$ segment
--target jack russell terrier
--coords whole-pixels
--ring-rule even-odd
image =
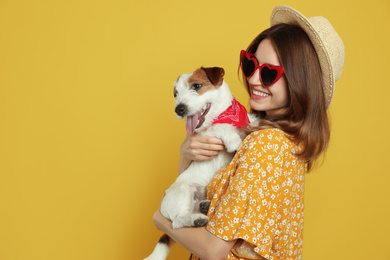
[[[178,118],[187,118],[186,129],[188,134],[198,133],[219,138],[223,141],[226,151],[222,151],[214,159],[206,161],[193,161],[186,171],[180,174],[176,180],[166,191],[160,209],[163,216],[172,221],[172,228],[177,228],[194,226],[198,227],[207,225],[208,220],[207,213],[210,201],[206,200],[206,187],[212,179],[214,175],[232,159],[235,151],[237,151],[245,135],[239,129],[247,126],[250,122],[246,109],[233,97],[227,84],[223,79],[224,69],[219,67],[207,68],[202,67],[191,73],[181,75],[175,84],[174,92],[175,102],[175,112]],[[160,239],[153,252],[146,260],[165,260],[174,241],[168,235],[164,234]]]

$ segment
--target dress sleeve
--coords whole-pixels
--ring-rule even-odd
[[[283,161],[287,150],[284,133],[276,130],[265,130],[254,133],[247,137],[231,163],[224,170],[229,173],[229,179],[225,181],[224,186],[216,189],[216,192],[224,190],[220,198],[216,201],[212,201],[210,219],[206,228],[212,233],[221,238],[228,241],[237,239],[241,239],[251,244],[245,247],[251,247],[254,252],[268,259],[273,242],[280,234],[279,227],[277,224],[279,216],[278,212],[284,202],[282,197],[283,169]],[[238,247],[233,253],[239,251]],[[240,247],[244,246],[241,242]]]

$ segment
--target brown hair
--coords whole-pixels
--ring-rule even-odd
[[[264,31],[256,37],[248,47],[246,52],[255,53],[260,42],[264,39],[270,39],[275,46],[280,63],[284,70],[289,92],[290,101],[283,114],[270,116],[266,115],[264,111],[251,111],[258,115],[262,119],[259,126],[247,128],[249,132],[270,128],[279,128],[288,134],[290,139],[296,143],[302,145],[303,150],[296,155],[305,160],[307,172],[311,170],[314,162],[327,148],[330,136],[330,130],[325,101],[320,64],[313,46],[310,40],[306,34],[299,26],[286,24],[278,24]],[[250,95],[250,89],[247,80],[243,76],[245,85]]]

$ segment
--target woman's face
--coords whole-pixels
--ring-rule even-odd
[[[283,112],[283,108],[286,108],[289,102],[289,94],[286,80],[284,75],[275,83],[269,87],[264,87],[261,83],[259,77],[259,69],[257,69],[252,77],[248,78],[248,84],[250,88],[250,105],[253,110],[258,111],[265,111],[267,115],[278,114]],[[257,60],[259,65],[265,64],[269,64],[271,66],[280,66],[280,64],[276,51],[270,39],[263,39],[260,43],[254,56]]]

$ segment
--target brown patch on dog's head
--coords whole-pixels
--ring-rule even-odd
[[[201,67],[201,68],[196,70],[193,74],[188,80],[189,87],[197,91],[197,93],[201,95],[206,92],[214,88],[214,89],[219,88],[222,84],[223,83],[224,69],[219,67],[205,68]]]

